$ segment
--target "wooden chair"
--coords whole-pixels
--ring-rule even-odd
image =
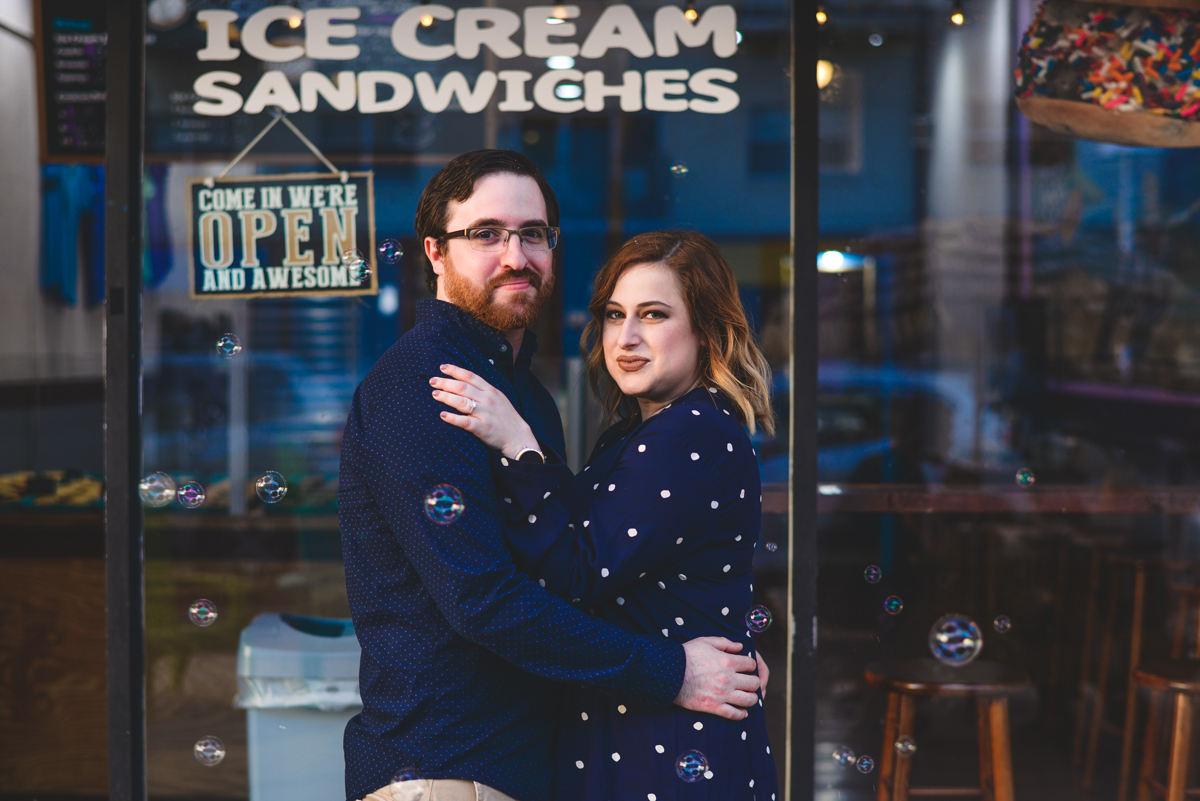
[[[888,693],[888,703],[880,761],[880,773],[876,801],[906,801],[911,796],[977,795],[988,801],[1014,801],[1010,735],[1007,696],[1022,690],[1030,684],[1030,677],[1024,670],[995,662],[979,661],[957,668],[946,666],[932,659],[915,659],[869,665],[864,676],[869,684]],[[915,702],[917,697],[973,696],[977,699],[980,764],[980,782],[978,787],[909,787],[908,778],[912,757],[901,757],[896,753],[895,745],[899,738],[912,736],[915,713]]]

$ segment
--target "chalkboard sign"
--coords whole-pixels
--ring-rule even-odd
[[[39,95],[40,151],[43,162],[61,162],[102,161],[105,155],[106,87],[106,29],[103,3],[95,0],[40,0],[35,5],[35,43],[37,58]]]

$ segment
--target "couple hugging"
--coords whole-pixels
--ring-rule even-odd
[[[460,155],[434,176],[418,201],[415,224],[428,258],[427,279],[437,298],[417,306],[417,324],[381,357],[355,392],[344,434],[340,471],[339,512],[349,602],[361,648],[360,687],[364,709],[348,723],[344,739],[347,799],[373,801],[663,801],[679,799],[771,801],[779,791],[761,705],[767,674],[744,622],[752,603],[752,559],[762,520],[759,469],[746,429],[772,431],[768,364],[752,339],[731,269],[710,239],[691,231],[640,234],[621,247],[596,276],[583,342],[591,385],[617,423],[601,437],[586,467],[576,476],[563,464],[564,436],[555,401],[529,369],[537,344],[529,327],[552,292],[559,209],[554,193],[534,163],[516,152],[483,150]]]

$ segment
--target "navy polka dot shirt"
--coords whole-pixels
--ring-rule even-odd
[[[344,432],[339,482],[339,512],[349,603],[362,650],[359,685],[365,709],[346,726],[346,798],[357,799],[389,783],[401,768],[415,769],[422,777],[467,779],[487,784],[521,801],[547,801],[551,798],[552,744],[561,695],[554,680],[585,686],[655,705],[670,705],[680,689],[686,661],[679,642],[630,634],[555,597],[518,570],[505,544],[506,505],[493,480],[489,451],[475,436],[442,421],[428,381],[448,362],[473,371],[506,394],[544,446],[561,454],[566,448],[554,400],[528,369],[537,344],[528,330],[515,364],[506,338],[453,305],[435,299],[418,304],[417,325],[382,356],[357,389]],[[426,515],[425,498],[438,486],[455,488],[463,500],[461,515]]]

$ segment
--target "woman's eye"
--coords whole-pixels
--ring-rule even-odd
[[[614,320],[622,318],[622,313],[614,310],[610,310],[605,313],[605,318],[609,320]]]
[[[654,310],[646,312],[645,317],[652,319],[666,319],[666,315],[662,311]]]

